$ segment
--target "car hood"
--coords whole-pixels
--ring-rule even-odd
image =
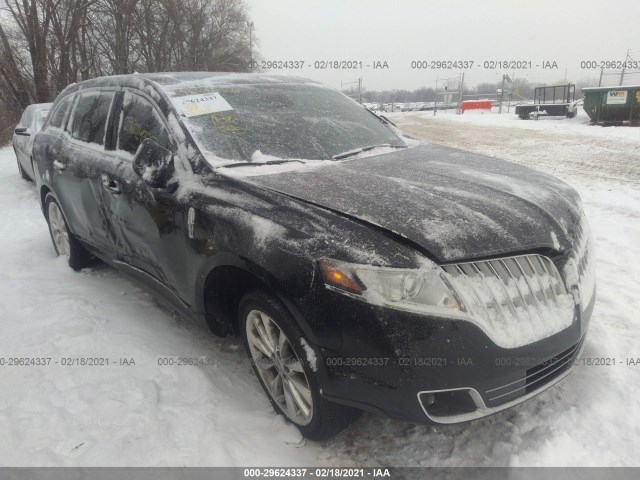
[[[446,262],[524,252],[539,249],[568,250],[574,243],[581,216],[580,198],[571,187],[555,178],[532,169],[498,159],[441,146],[422,144],[418,146],[376,156],[347,160],[329,166],[275,174],[254,176],[245,180],[377,226],[402,237],[425,250],[437,261]]]

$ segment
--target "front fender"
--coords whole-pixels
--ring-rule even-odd
[[[201,313],[206,311],[205,302],[206,283],[210,274],[220,267],[233,267],[241,270],[252,276],[264,288],[277,297],[292,315],[304,333],[307,339],[315,344],[332,348],[339,346],[339,339],[335,337],[318,336],[311,326],[294,300],[290,298],[290,294],[278,279],[263,267],[249,260],[230,252],[220,252],[208,258],[201,267],[195,283],[194,309]]]

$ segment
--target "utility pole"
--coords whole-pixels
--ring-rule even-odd
[[[499,114],[503,113],[502,112],[502,106],[504,97],[505,81],[506,80],[508,80],[511,85],[512,81],[511,78],[506,74],[503,74],[501,91],[499,107]]]
[[[627,62],[630,58],[630,50],[628,50],[627,53],[625,60],[625,64],[623,66],[621,73],[620,81],[619,85],[622,86],[623,84],[625,72],[625,67]]]
[[[247,21],[247,25],[249,29],[249,37],[250,55],[250,70],[252,73],[253,69],[253,65],[252,44],[252,31],[254,27],[254,22],[252,21]]]
[[[600,86],[598,87],[602,86],[602,78],[604,73],[604,69],[602,67],[601,70],[598,86]]]
[[[497,113],[501,114],[502,112],[502,107],[504,95],[505,77],[505,76],[503,73],[501,88],[500,97],[499,108],[499,112]]]
[[[461,110],[461,104],[463,100],[463,96],[464,76],[464,72],[462,72],[461,77],[459,88],[460,88],[459,95],[459,99],[457,111],[457,114],[460,114]]]
[[[341,91],[343,89],[345,85],[351,85],[350,90],[350,97],[353,98],[353,85],[357,83],[358,85],[358,96],[357,98],[359,103],[362,104],[362,77],[358,77],[357,81],[347,82],[340,82],[341,87]]]
[[[434,116],[436,115],[437,105],[438,96],[437,98],[438,93],[437,91],[438,89],[438,75],[436,78],[435,94],[434,109],[433,107]]]

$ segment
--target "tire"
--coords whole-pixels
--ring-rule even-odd
[[[312,440],[324,440],[334,436],[358,418],[362,412],[356,409],[330,402],[320,396],[315,362],[317,361],[315,350],[311,350],[310,344],[304,337],[302,331],[286,308],[273,296],[262,291],[247,293],[240,301],[238,316],[239,324],[244,346],[256,375],[275,411],[299,429],[303,436]]]
[[[57,255],[67,257],[69,266],[76,271],[94,264],[95,259],[69,230],[67,222],[59,205],[52,194],[48,193],[45,198],[45,213],[52,241]]]

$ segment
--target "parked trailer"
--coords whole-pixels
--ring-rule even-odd
[[[537,87],[534,92],[534,104],[526,104],[516,105],[515,113],[522,119],[528,119],[534,116],[544,115],[549,116],[565,116],[568,118],[574,118],[577,112],[575,97],[575,85],[570,83],[569,84],[543,87]]]
[[[626,86],[590,87],[581,89],[584,94],[584,109],[593,123],[606,124],[628,122],[633,125],[640,124],[640,85]]]

